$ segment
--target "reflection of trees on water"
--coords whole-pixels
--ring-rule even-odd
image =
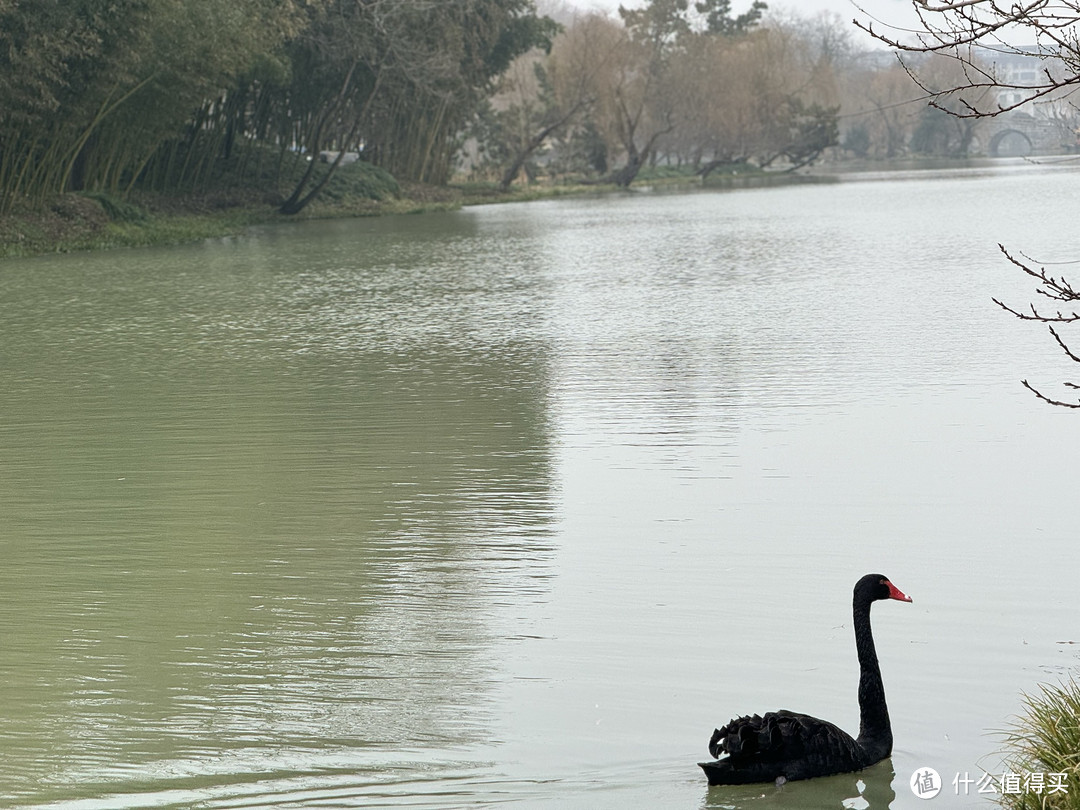
[[[453,301],[484,296],[484,280],[445,268],[398,268],[396,288],[385,268],[326,268],[335,247],[298,244],[306,270],[292,271],[298,254],[262,257],[270,266],[243,266],[252,256],[210,249],[185,266],[145,271],[114,256],[64,280],[75,306],[58,310],[47,282],[26,278],[19,311],[5,312],[3,371],[19,382],[0,394],[6,417],[6,471],[0,485],[10,543],[2,583],[13,622],[0,655],[13,689],[2,725],[15,741],[0,756],[4,795],[15,795],[50,770],[74,781],[125,764],[190,772],[206,756],[262,767],[253,752],[293,751],[297,768],[316,767],[319,750],[360,746],[375,751],[460,745],[485,735],[484,693],[498,679],[491,647],[501,639],[500,610],[546,594],[552,478],[546,409],[548,369],[540,347],[485,333],[484,309]]]

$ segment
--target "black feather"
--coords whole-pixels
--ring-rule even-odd
[[[712,733],[708,750],[717,761],[700,763],[710,784],[740,784],[781,780],[789,781],[860,770],[890,755],[892,746],[891,728],[869,620],[870,606],[874,600],[889,598],[910,600],[890,585],[883,575],[871,574],[860,579],[854,589],[853,610],[856,641],[861,673],[859,691],[861,722],[859,738],[855,739],[835,725],[811,716],[784,710],[734,719]]]

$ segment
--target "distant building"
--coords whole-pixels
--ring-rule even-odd
[[[996,130],[990,140],[990,153],[996,155],[1042,152],[1075,151],[1080,140],[1076,110],[1062,92],[1045,90],[1060,69],[1060,62],[1053,53],[1047,53],[1036,46],[1020,46],[1000,49],[976,47],[973,53],[979,61],[988,66],[995,82],[1000,86],[996,93],[996,102],[999,107],[1011,111],[996,121]]]
[[[1044,86],[1048,80],[1047,72],[1057,66],[1055,59],[1041,51],[1038,46],[1021,46],[1013,48],[991,48],[976,46],[972,51],[978,61],[989,66],[991,74],[1001,87],[997,92],[997,103],[1004,108],[1022,104],[1032,96],[1032,92],[1024,89]],[[1040,103],[1055,103],[1049,99],[1039,99]],[[1032,114],[1037,114],[1032,110],[1025,110]]]
[[[883,70],[895,67],[899,64],[898,52],[893,49],[879,48],[875,48],[859,52],[854,55],[854,59],[857,64],[862,67],[874,70]]]

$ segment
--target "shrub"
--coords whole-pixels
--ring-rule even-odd
[[[1012,773],[1068,774],[1064,781],[1068,791],[1004,793],[999,795],[999,803],[1009,810],[1080,810],[1080,684],[1071,678],[1060,686],[1040,685],[1038,695],[1024,695],[1024,709],[1014,725],[1005,731],[1006,765]]]
[[[81,196],[94,200],[100,205],[111,221],[123,223],[137,223],[144,222],[147,218],[146,212],[138,206],[134,204],[103,191],[83,192]]]

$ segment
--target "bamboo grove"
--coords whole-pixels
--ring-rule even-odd
[[[239,183],[245,178],[278,175],[286,164],[311,165],[322,150],[363,149],[365,157],[401,179],[438,183],[448,179],[461,130],[496,78],[519,54],[549,43],[556,24],[536,14],[531,0],[109,0],[0,0],[0,215],[19,205],[39,205],[65,191],[99,191],[122,195],[135,188],[194,194],[225,173]],[[309,172],[285,201],[284,211],[298,211],[318,189]]]

